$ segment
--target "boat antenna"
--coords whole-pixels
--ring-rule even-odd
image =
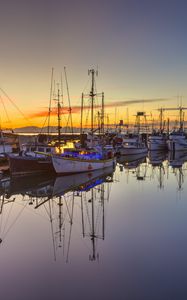
[[[95,69],[92,69],[88,70],[88,75],[92,74],[91,75],[92,79],[91,80],[91,88],[89,96],[90,96],[91,100],[91,132],[93,138],[93,134],[94,130],[93,128],[94,122],[94,103],[95,95],[96,95],[94,90],[95,80],[95,74],[98,75],[98,71],[93,70]]]

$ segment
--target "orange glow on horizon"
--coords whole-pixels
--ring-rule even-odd
[[[105,109],[105,125],[109,124],[114,126],[119,123],[122,119],[124,124],[135,124],[136,115],[137,111],[142,111],[147,112],[147,124],[151,124],[154,120],[155,125],[159,120],[159,113],[151,103],[150,105],[146,105],[146,108],[139,105],[137,107],[136,105],[124,107],[116,107],[108,105]],[[49,114],[48,108],[44,109],[44,108],[37,111],[31,111],[21,116],[17,113],[10,111],[8,120],[5,114],[1,116],[1,128],[16,128],[32,126],[43,127],[47,127],[48,123],[47,118]],[[79,128],[80,128],[80,112],[81,108],[77,106],[72,106],[72,112],[73,126]],[[61,126],[63,127],[67,126],[68,115],[69,113],[69,107],[65,107],[61,109]],[[179,119],[179,115],[178,110],[174,112],[164,112],[164,120],[170,119],[171,122]],[[83,117],[83,128],[90,128],[90,112],[85,110],[89,107],[85,107]],[[57,108],[52,108],[50,114],[51,118],[50,123],[51,126],[57,126]],[[95,109],[94,122],[96,128],[98,124],[97,110],[100,110],[100,106],[98,109]],[[69,121],[68,126],[71,126]]]

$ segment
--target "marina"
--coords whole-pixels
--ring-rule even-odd
[[[25,0],[21,1],[1,1],[0,20],[1,52],[0,83],[0,300],[187,300],[186,276],[187,272],[187,78],[187,41],[186,37],[187,19],[187,1],[110,0],[106,1]]]

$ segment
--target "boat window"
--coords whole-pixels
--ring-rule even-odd
[[[31,151],[36,151],[36,147],[31,147]]]
[[[28,151],[29,153],[30,149],[29,147],[28,147],[26,147],[26,151]]]
[[[38,149],[39,152],[44,152],[44,148],[40,147]]]
[[[46,152],[48,153],[51,152],[51,148],[46,148]]]

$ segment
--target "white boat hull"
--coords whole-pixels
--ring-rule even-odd
[[[106,160],[88,160],[72,158],[65,157],[59,156],[53,156],[52,159],[54,169],[57,174],[67,174],[80,173],[84,172],[93,171],[110,167],[115,166],[115,159],[113,158]]]

